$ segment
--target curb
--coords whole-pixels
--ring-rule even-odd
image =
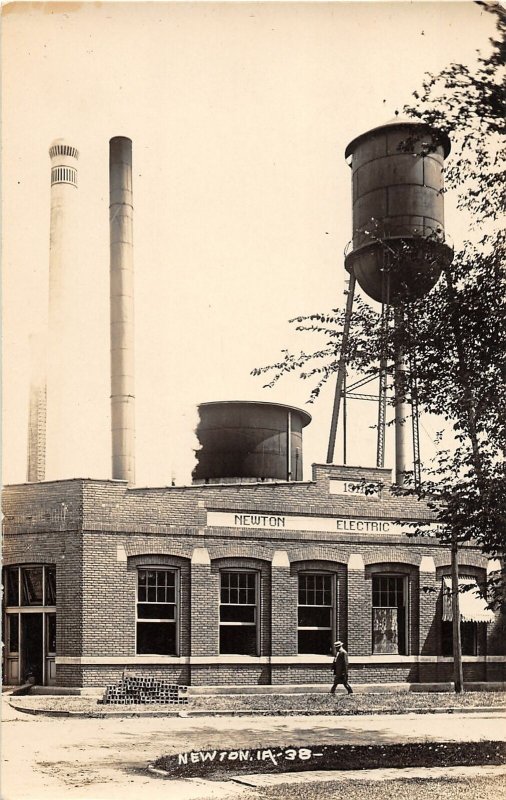
[[[244,778],[238,777],[229,779],[234,783],[258,790],[288,783],[294,784],[301,783],[319,784],[333,782],[346,783],[369,782],[382,782],[403,779],[422,779],[426,781],[440,781],[444,779],[459,777],[499,777],[506,774],[506,766],[489,766],[483,765],[478,767],[474,766],[432,767],[409,767],[393,768],[383,767],[359,770],[327,770],[323,771],[282,773],[276,775],[248,774]]]
[[[359,770],[316,770],[312,772],[284,772],[268,774],[269,782],[271,786],[274,780],[280,783],[292,783],[301,781],[301,776],[304,781],[309,780],[313,783],[340,781],[371,781],[371,773],[390,773],[384,776],[384,780],[392,780],[394,772],[396,778],[402,778],[403,774],[412,773],[408,776],[413,778],[412,772],[421,773],[415,777],[428,778],[432,777],[429,772],[435,770],[444,770],[447,777],[449,770],[465,774],[473,770],[485,771],[489,774],[496,775],[506,775],[506,765],[482,765],[476,766],[459,765],[445,768],[433,767],[396,767],[392,768],[378,767],[365,767]],[[244,785],[250,788],[260,788],[251,782],[266,777],[264,773],[247,773],[243,776],[236,776],[228,778],[231,782]],[[167,771],[148,764],[147,769],[148,773],[168,779],[173,779],[172,775]],[[206,782],[211,785],[215,783],[214,779],[198,778],[199,782]],[[438,781],[442,778],[438,775],[432,778]]]
[[[403,716],[411,714],[428,715],[463,713],[464,714],[485,713],[506,714],[506,707],[489,706],[464,708],[428,709],[413,708],[400,711],[386,710],[359,711],[351,714],[342,714],[332,710],[322,710],[316,713],[303,709],[297,709],[286,711],[258,710],[216,710],[170,711],[166,710],[154,711],[115,711],[107,713],[96,711],[84,712],[86,711],[56,710],[22,707],[9,702],[12,708],[19,712],[37,716],[38,715],[65,718],[83,718],[92,719],[156,717],[196,718],[205,717],[240,717],[263,716],[277,717],[294,716],[336,716],[340,717],[388,715],[395,716]]]

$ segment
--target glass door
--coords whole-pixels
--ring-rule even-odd
[[[56,646],[56,613],[47,613],[45,616],[46,627],[45,648],[45,685],[55,685],[56,681],[56,670],[55,666]]]
[[[19,621],[19,613],[11,613],[6,615],[6,649],[5,672],[6,684],[10,686],[18,685],[20,681],[19,658],[19,642],[20,638]]]

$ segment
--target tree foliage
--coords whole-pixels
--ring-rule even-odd
[[[425,466],[423,484],[399,489],[422,498],[433,508],[442,526],[443,540],[476,541],[488,556],[504,556],[506,545],[506,328],[506,237],[500,226],[506,207],[504,188],[504,167],[506,151],[505,13],[500,6],[486,6],[484,10],[495,15],[498,30],[487,56],[479,56],[476,69],[453,63],[437,75],[427,75],[421,91],[414,93],[414,102],[403,111],[446,132],[451,137],[452,151],[445,174],[446,187],[457,194],[458,207],[471,215],[477,235],[474,245],[467,241],[449,265],[443,264],[441,277],[430,294],[402,303],[402,322],[388,329],[386,347],[390,366],[401,344],[416,372],[419,409],[443,418],[446,429],[452,429],[456,445],[444,448],[444,437],[439,434],[437,454],[432,464]],[[311,401],[317,397],[324,383],[337,371],[344,319],[344,310],[335,309],[327,313],[317,313],[292,320],[298,331],[315,333],[321,344],[312,352],[294,354],[285,349],[277,363],[254,370],[253,374],[269,376],[269,387],[287,373],[295,372],[312,383]],[[351,333],[346,355],[349,369],[371,378],[378,374],[382,335],[380,314],[359,298],[355,301],[351,324]]]
[[[504,213],[506,202],[506,139],[505,135],[506,101],[506,12],[500,5],[477,3],[487,13],[494,15],[498,34],[490,41],[490,52],[487,56],[479,55],[476,67],[452,63],[438,75],[426,74],[421,90],[413,93],[414,101],[403,108],[404,112],[433,126],[450,136],[454,156],[447,164],[445,176],[446,186],[458,192],[458,207],[470,211],[478,225]]]

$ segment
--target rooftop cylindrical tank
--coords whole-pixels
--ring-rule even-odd
[[[302,480],[302,430],[311,420],[311,416],[305,411],[289,406],[264,402],[241,401],[203,403],[198,406],[199,420],[196,432],[201,448],[196,452],[197,464],[192,472],[193,483],[238,482],[284,480]]]
[[[395,304],[404,298],[420,296],[429,291],[437,281],[444,263],[450,263],[453,256],[452,248],[445,240],[443,198],[443,163],[450,150],[450,141],[445,134],[421,122],[397,118],[355,138],[346,149],[345,154],[351,161],[353,188],[353,239],[345,261],[346,270],[354,272],[360,286],[373,299],[379,302],[383,300]]]

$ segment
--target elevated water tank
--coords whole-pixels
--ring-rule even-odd
[[[443,163],[450,150],[450,142],[446,134],[418,121],[397,118],[356,138],[346,147],[345,156],[351,159],[353,189],[353,238],[346,256],[345,265],[348,271],[353,271],[360,286],[371,298],[379,302],[386,300],[393,304],[429,292],[439,278],[443,264],[452,262],[453,248],[445,241],[443,197]]]
[[[248,482],[280,480],[302,480],[302,430],[311,420],[311,416],[305,411],[289,406],[264,402],[232,401],[203,403],[198,406],[199,420],[196,432],[201,448],[196,452],[197,464],[192,473],[193,483]]]

